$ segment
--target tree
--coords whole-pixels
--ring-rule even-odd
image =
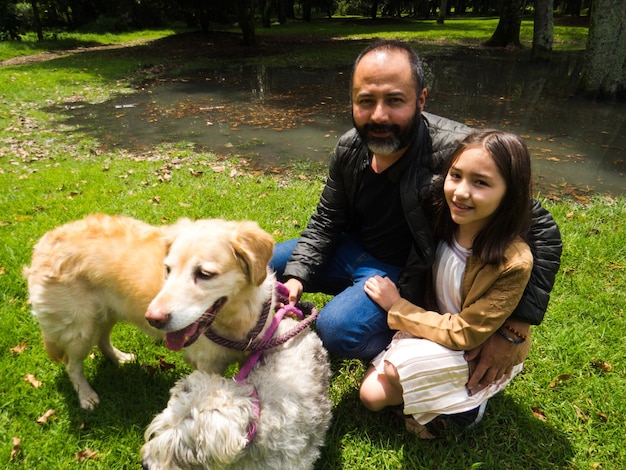
[[[538,61],[549,62],[551,59],[554,36],[553,7],[553,0],[535,0],[534,25],[533,38],[531,56],[531,60],[536,62]]]
[[[580,92],[593,97],[603,99],[617,99],[626,100],[626,2],[622,0],[593,0],[588,40],[580,85]]]
[[[520,35],[521,22],[523,14],[525,8],[526,0],[500,0],[499,3],[500,18],[495,31],[490,39],[485,42],[485,46],[492,47],[506,47],[510,45],[517,47],[522,47],[519,37]]]
[[[43,34],[43,30],[36,0],[30,0],[33,16],[33,18],[37,34],[38,40],[42,42],[44,38]]]
[[[441,0],[439,11],[437,19],[437,24],[444,24],[446,12],[447,12],[447,5],[448,1],[446,0]]]
[[[239,26],[243,34],[243,43],[248,46],[254,46],[256,43],[254,20],[254,0],[236,0],[235,2],[237,10]]]
[[[20,24],[15,7],[12,1],[8,0],[0,0],[0,40],[5,40],[7,39],[20,40]]]

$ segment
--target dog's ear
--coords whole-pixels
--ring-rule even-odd
[[[261,228],[256,222],[248,221],[237,222],[237,229],[233,235],[232,244],[234,252],[241,264],[244,271],[254,285],[261,285],[267,276],[267,267],[273,255],[274,241],[273,237]]]
[[[162,239],[165,245],[165,249],[166,253],[169,253],[170,248],[174,241],[184,230],[189,228],[194,222],[187,218],[182,218],[177,220],[174,224],[170,225],[165,225],[161,226]]]

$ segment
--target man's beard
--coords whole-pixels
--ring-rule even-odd
[[[388,155],[408,146],[411,142],[417,133],[418,129],[417,123],[420,112],[416,111],[415,115],[407,125],[403,128],[397,125],[388,125],[366,124],[362,126],[357,126],[353,118],[353,124],[359,135],[366,144],[371,152],[378,155]],[[391,132],[388,137],[383,138],[371,137],[370,131],[379,132]]]

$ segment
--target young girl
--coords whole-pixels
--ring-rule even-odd
[[[530,158],[523,140],[513,134],[490,130],[471,134],[461,142],[451,157],[442,185],[438,187],[441,203],[436,212],[434,228],[440,240],[432,270],[432,294],[436,311],[421,308],[401,298],[397,288],[388,278],[372,277],[365,284],[365,292],[388,313],[388,325],[398,331],[389,346],[373,360],[361,384],[360,397],[365,406],[375,412],[389,406],[404,404],[407,429],[423,438],[435,437],[425,425],[440,415],[448,415],[477,410],[477,423],[482,416],[487,399],[503,388],[523,367],[519,363],[508,376],[471,396],[466,387],[470,365],[464,358],[464,351],[477,347],[495,332],[509,341],[521,344],[528,338],[505,323],[519,301],[531,274],[533,258],[529,247],[523,239],[528,229],[530,209]]]

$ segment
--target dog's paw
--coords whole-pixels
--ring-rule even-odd
[[[111,347],[110,350],[103,350],[103,352],[113,363],[118,364],[123,364],[128,362],[132,362],[136,360],[136,355],[131,353],[126,353],[121,351],[114,347]]]
[[[119,364],[123,364],[127,362],[132,362],[136,360],[136,355],[131,353],[126,353],[119,351],[118,350],[119,354],[117,357],[118,361]]]
[[[79,397],[80,407],[85,410],[93,410],[99,403],[99,397],[97,393],[92,389],[86,390],[84,389],[79,392]]]

